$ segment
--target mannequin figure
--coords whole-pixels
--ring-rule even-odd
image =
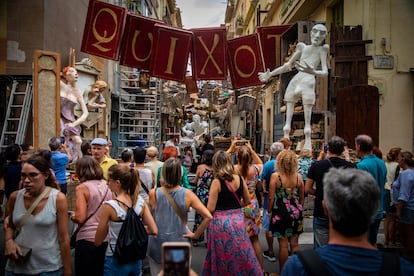
[[[106,106],[106,101],[103,95],[102,94],[107,87],[107,83],[105,81],[99,80],[92,84],[91,90],[88,94],[88,100],[87,105],[88,109],[101,108],[105,108]]]
[[[286,103],[286,122],[283,128],[284,137],[288,139],[291,129],[291,123],[294,109],[294,105],[301,97],[303,105],[305,124],[304,130],[305,140],[304,149],[312,150],[311,137],[311,118],[312,108],[315,103],[315,85],[316,83],[315,76],[325,77],[328,75],[327,60],[327,54],[329,50],[329,45],[325,44],[321,46],[327,34],[327,30],[325,26],[321,24],[316,24],[311,31],[311,45],[307,45],[301,42],[297,44],[294,54],[290,58],[288,62],[270,72],[269,69],[265,72],[258,73],[261,82],[266,82],[272,77],[290,71],[295,67],[299,72],[290,80],[285,93],[284,100]]]
[[[88,115],[88,110],[83,98],[80,90],[75,86],[78,79],[78,75],[77,70],[73,67],[67,66],[62,71],[62,78],[60,82],[60,95],[61,135],[65,137],[65,141],[69,146],[74,161],[81,157],[81,148],[82,140],[80,136],[81,131],[80,124],[86,120]],[[78,118],[75,117],[74,110],[77,104],[81,105],[82,115]]]
[[[181,143],[184,143],[184,147],[186,145],[191,145],[191,147],[193,155],[193,159],[196,159],[197,154],[196,149],[199,144],[200,140],[199,142],[200,137],[208,131],[208,123],[205,121],[201,121],[201,117],[197,114],[196,114],[192,116],[192,122],[187,122],[182,129],[182,131],[185,135],[180,139]]]

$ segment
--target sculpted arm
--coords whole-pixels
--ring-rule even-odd
[[[262,72],[258,73],[260,82],[266,82],[271,78],[275,76],[289,71],[293,69],[294,66],[296,61],[301,57],[304,44],[299,42],[294,53],[291,57],[288,62],[287,62],[281,66],[276,68],[272,71],[268,69],[266,72]]]

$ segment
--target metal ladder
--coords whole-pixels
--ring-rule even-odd
[[[14,80],[12,86],[11,94],[10,95],[6,115],[5,120],[2,131],[0,142],[0,150],[2,151],[10,144],[16,143],[17,144],[22,144],[25,138],[29,115],[31,110],[33,93],[33,87],[32,80],[26,80],[22,81]]]

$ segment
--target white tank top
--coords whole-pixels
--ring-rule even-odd
[[[8,258],[6,269],[15,273],[30,274],[39,274],[43,272],[49,272],[58,270],[63,266],[58,239],[58,234],[56,201],[58,190],[51,189],[47,202],[42,210],[38,214],[29,216],[21,227],[20,233],[15,240],[18,244],[32,249],[32,253],[27,262],[18,265],[13,261]],[[24,204],[24,197],[25,189],[18,191],[13,212],[13,223],[18,226],[26,211]]]

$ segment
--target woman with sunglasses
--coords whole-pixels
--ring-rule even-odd
[[[10,217],[5,234],[5,254],[8,258],[5,275],[22,275],[31,274],[54,275],[71,275],[71,261],[68,231],[68,210],[67,201],[65,195],[57,190],[58,185],[55,178],[51,173],[49,162],[39,155],[34,155],[25,162],[22,168],[21,176],[23,184],[23,189],[13,192],[10,197]],[[31,205],[36,206],[31,213],[27,212]],[[37,205],[33,204],[38,198],[40,200]]]

